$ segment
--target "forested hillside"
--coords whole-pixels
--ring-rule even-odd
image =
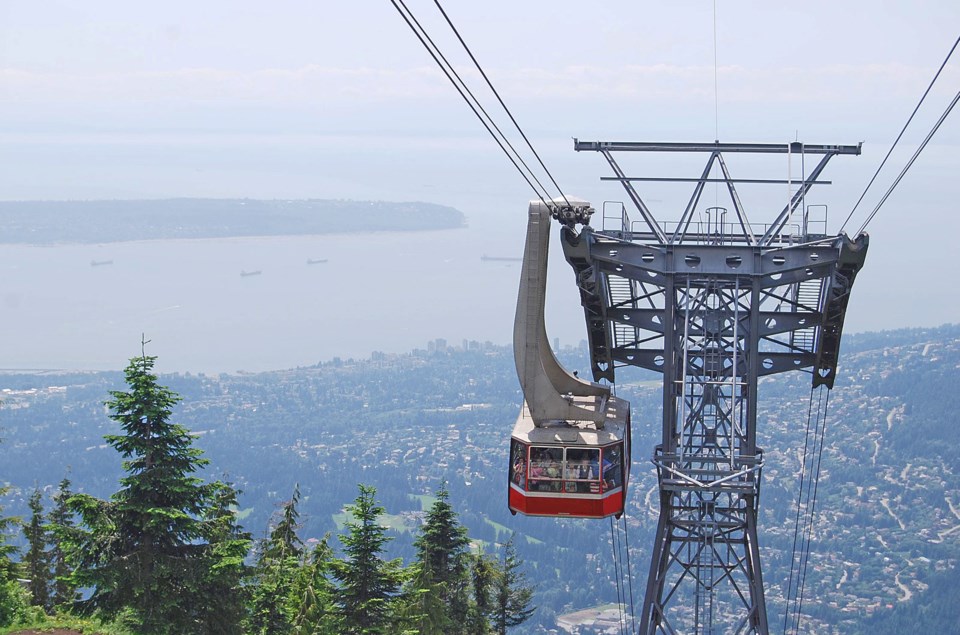
[[[392,538],[385,555],[412,561],[416,556],[414,537],[434,494],[443,482],[475,548],[494,551],[516,532],[518,554],[536,587],[537,614],[516,632],[555,628],[556,615],[617,600],[611,527],[605,522],[512,517],[506,509],[507,440],[521,400],[510,348],[472,343],[456,348],[438,346],[404,355],[375,354],[366,360],[331,360],[314,367],[251,375],[163,376],[163,382],[184,397],[173,417],[201,437],[196,442],[210,462],[203,475],[232,482],[239,490],[240,523],[257,538],[266,536],[269,516],[299,488],[303,540],[317,539],[343,530],[342,508],[356,499],[359,482],[375,487]],[[960,439],[956,418],[960,395],[951,387],[960,361],[960,326],[845,336],[838,383],[831,397],[810,560],[804,595],[805,632],[899,634],[904,623],[922,624],[924,632],[947,632],[956,625],[938,607],[954,593],[960,547]],[[76,490],[103,498],[115,491],[122,472],[119,457],[102,436],[118,432],[103,406],[109,391],[123,388],[123,376],[119,373],[4,375],[0,480],[12,486],[3,503],[6,514],[27,514],[27,500],[35,485],[51,494],[66,475]],[[760,389],[759,437],[766,456],[762,487],[760,536],[771,623],[782,622],[810,376],[797,373],[763,380]],[[639,606],[656,515],[656,481],[649,460],[659,429],[659,382],[625,377],[617,392],[632,401],[634,414],[633,473],[627,518],[634,601]],[[566,349],[562,361],[574,369],[586,366],[583,350]]]

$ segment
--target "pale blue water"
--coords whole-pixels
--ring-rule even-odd
[[[402,352],[425,347],[430,339],[443,338],[457,346],[465,339],[510,343],[520,262],[483,262],[480,255],[519,256],[523,248],[522,221],[503,228],[493,225],[432,232],[302,237],[164,241],[87,245],[39,246],[0,246],[0,368],[121,369],[128,358],[139,353],[141,333],[151,340],[146,352],[160,356],[158,367],[161,371],[229,372],[288,368],[337,357],[366,357],[371,351]],[[551,289],[553,333],[569,344],[583,338],[583,319],[569,270],[556,247]],[[308,265],[307,259],[328,259],[327,263]],[[241,277],[241,271],[261,271],[259,275]],[[91,266],[91,261],[113,261],[110,265]]]

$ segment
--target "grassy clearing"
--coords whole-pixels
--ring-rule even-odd
[[[407,524],[407,520],[402,515],[384,514],[380,516],[380,525],[387,528],[403,533],[410,533],[413,528]],[[332,517],[338,531],[344,531],[347,522],[352,518],[347,512],[342,512],[337,514],[333,514]]]
[[[431,495],[420,495],[408,494],[409,498],[412,500],[416,500],[420,502],[421,511],[427,511],[433,505],[436,500],[436,497]]]

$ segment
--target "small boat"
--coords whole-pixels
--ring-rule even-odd
[[[306,264],[308,265],[323,264],[328,262],[328,259],[307,259]]]
[[[245,277],[256,276],[261,275],[262,271],[258,270],[248,271],[243,270],[239,273],[241,277]]]
[[[92,260],[90,264],[93,267],[111,265],[113,264],[113,260],[104,260],[102,261]]]

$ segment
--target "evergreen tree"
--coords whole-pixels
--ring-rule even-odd
[[[494,579],[494,625],[497,635],[505,635],[508,628],[519,625],[526,621],[535,612],[535,607],[531,606],[534,587],[527,585],[526,576],[520,569],[521,565],[516,556],[515,549],[512,536],[505,546],[499,569]]]
[[[53,495],[54,506],[48,517],[47,529],[51,537],[52,547],[49,553],[52,567],[53,583],[51,602],[52,607],[70,607],[78,598],[76,587],[72,583],[70,577],[71,570],[68,564],[62,541],[65,533],[69,534],[74,525],[72,513],[68,507],[67,502],[72,494],[70,490],[71,484],[70,480],[64,477],[59,484],[58,491]]]
[[[68,500],[69,509],[79,515],[82,524],[65,533],[71,540],[70,551],[74,566],[73,583],[93,589],[90,597],[79,607],[88,610],[98,609],[111,618],[124,609],[132,611],[139,632],[146,635],[202,632],[195,607],[197,595],[204,595],[211,571],[220,564],[216,546],[210,544],[212,524],[204,521],[226,484],[205,484],[193,474],[208,462],[193,445],[194,437],[181,425],[170,422],[173,408],[180,396],[160,384],[152,371],[156,358],[144,355],[132,359],[124,372],[129,391],[111,391],[110,417],[120,425],[123,434],[105,436],[106,441],[124,457],[121,487],[107,502],[88,495],[75,495]]]
[[[19,526],[19,519],[15,517],[4,517],[0,515],[0,627],[10,625],[26,615],[26,611],[29,605],[29,596],[17,580],[16,566],[12,560],[17,551],[8,541],[10,531]],[[9,487],[0,487],[0,498],[6,496],[9,491]]]
[[[49,535],[44,519],[42,500],[42,493],[38,488],[31,494],[28,504],[31,514],[29,523],[23,529],[28,544],[28,548],[22,564],[24,575],[30,580],[28,589],[31,595],[31,605],[42,607],[45,611],[51,608],[50,596],[51,578],[51,559],[48,550]]]
[[[255,570],[253,596],[251,604],[250,631],[258,635],[278,635],[290,632],[297,612],[290,601],[294,581],[302,564],[303,544],[297,533],[299,526],[299,512],[297,508],[300,497],[299,486],[295,486],[292,498],[281,506],[279,519],[271,530],[268,538],[260,543]]]
[[[466,528],[461,525],[457,515],[448,501],[449,493],[443,484],[436,494],[436,499],[427,514],[419,535],[414,543],[417,551],[417,561],[419,565],[418,588],[430,591],[430,600],[437,594],[444,610],[435,616],[430,627],[431,631],[435,629],[445,633],[461,633],[465,630],[469,608],[469,585],[467,548],[469,544]]]
[[[496,560],[480,551],[473,561],[471,571],[471,582],[474,601],[471,608],[467,623],[467,630],[470,635],[485,635],[490,632],[490,623],[494,613],[494,604],[492,596],[495,581],[499,573],[499,569]]]
[[[395,609],[396,597],[404,577],[404,571],[399,560],[385,561],[381,557],[385,543],[390,540],[379,520],[385,510],[375,502],[375,488],[359,485],[360,493],[354,504],[346,506],[353,519],[347,522],[347,533],[340,536],[346,555],[345,560],[335,560],[333,573],[338,583],[338,602],[342,618],[342,634],[347,635],[367,635],[393,633],[399,617]]]
[[[265,558],[272,560],[291,558],[299,560],[303,553],[303,543],[298,534],[300,528],[298,507],[300,499],[300,491],[298,483],[294,489],[292,498],[281,506],[280,518],[272,530],[264,552]]]
[[[429,568],[429,562],[417,562],[412,566],[410,582],[401,596],[403,622],[419,635],[446,635],[450,622],[447,605],[443,602],[443,592],[442,585],[434,581],[435,577]]]
[[[291,632],[295,635],[338,635],[341,631],[340,619],[335,602],[336,591],[330,579],[333,565],[333,552],[329,545],[329,534],[312,551],[308,562],[301,566],[294,582],[290,598],[296,611]]]
[[[251,536],[237,523],[236,514],[238,491],[229,485],[221,482],[214,482],[212,486],[213,493],[211,502],[203,516],[204,533],[210,544],[198,569],[199,582],[194,601],[195,620],[200,626],[200,632],[210,635],[239,635],[242,631],[242,626],[246,612],[246,595],[243,582],[249,572],[245,560],[251,546]]]

